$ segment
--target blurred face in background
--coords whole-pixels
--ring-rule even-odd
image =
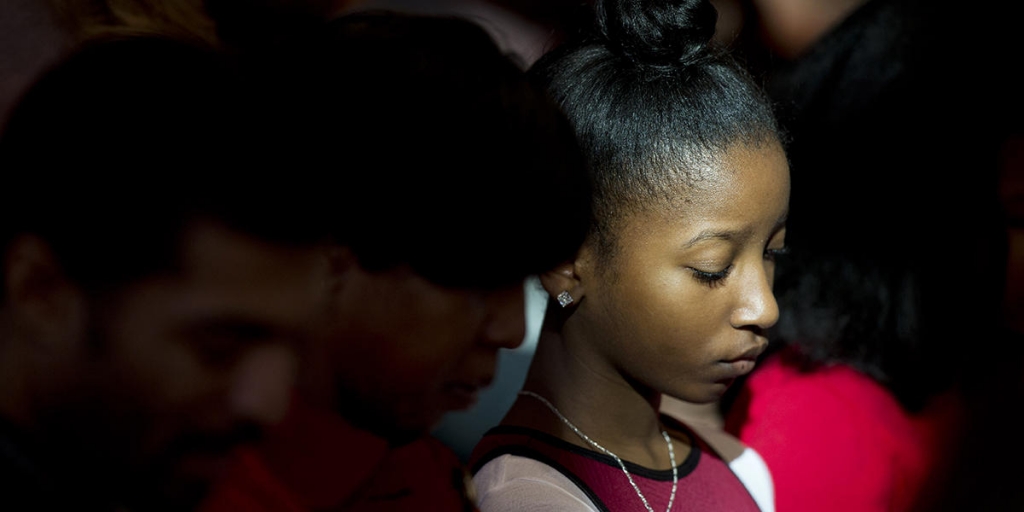
[[[203,497],[210,482],[223,471],[229,451],[240,443],[256,440],[264,429],[281,419],[288,407],[296,369],[296,356],[323,298],[322,254],[313,250],[278,247],[211,223],[200,223],[184,234],[178,266],[174,271],[149,276],[102,294],[86,294],[68,286],[69,294],[77,297],[79,314],[65,315],[68,353],[63,364],[67,370],[64,393],[53,393],[39,412],[40,425],[54,437],[67,440],[84,454],[85,468],[100,467],[115,475],[113,493],[148,510],[190,508]]]
[[[404,442],[429,431],[446,412],[468,408],[475,403],[478,392],[490,384],[494,377],[499,349],[518,347],[525,336],[524,296],[522,283],[501,288],[482,290],[443,287],[426,279],[404,266],[377,272],[367,271],[351,260],[339,271],[325,342],[329,355],[321,359],[321,372],[329,373],[321,387],[333,393],[327,399],[351,422],[397,443]]]

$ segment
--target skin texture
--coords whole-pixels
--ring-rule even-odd
[[[772,292],[774,268],[773,251],[783,250],[789,191],[788,165],[781,147],[775,142],[757,147],[735,145],[701,173],[703,178],[691,188],[682,188],[675,205],[645,210],[617,223],[617,250],[611,258],[597,254],[593,242],[586,243],[574,263],[542,279],[551,297],[567,289],[578,299],[560,327],[547,323],[525,387],[546,396],[585,433],[625,459],[656,468],[670,468],[656,415],[662,393],[695,403],[718,400],[735,378],[752,370],[754,359],[768,346],[764,331],[778,320],[778,308]],[[521,396],[505,421],[550,431],[567,441],[586,446],[535,400]],[[677,450],[677,461],[687,451]]]
[[[333,377],[335,395],[329,398],[341,413],[359,426],[383,435],[396,444],[414,438],[430,430],[447,411],[467,408],[475,402],[477,392],[493,381],[499,348],[517,348],[525,336],[524,296],[522,283],[495,290],[454,289],[438,286],[403,267],[380,272],[368,272],[349,256],[341,256],[347,260],[338,276],[332,322],[327,335],[333,354],[320,362],[328,362],[330,367],[320,369]]]
[[[297,361],[296,354],[323,299],[326,266],[321,251],[279,248],[211,223],[201,223],[185,232],[178,269],[144,278],[102,294],[91,294],[58,277],[59,273],[43,244],[32,238],[16,243],[8,269],[8,311],[22,328],[8,347],[22,346],[26,371],[19,376],[25,389],[33,390],[21,419],[60,453],[60,464],[80,460],[85,467],[54,468],[55,473],[83,472],[80,477],[118,500],[150,510],[190,508],[203,496],[210,482],[223,471],[231,447],[256,438],[262,430],[280,420],[288,408]],[[124,483],[106,490],[103,481]]]
[[[581,281],[585,281],[587,305],[582,304],[566,327],[566,333],[588,340],[595,347],[593,369],[611,381],[639,385],[694,402],[706,402],[718,399],[734,379],[752,369],[750,363],[768,344],[762,332],[778,320],[778,310],[771,288],[775,266],[767,251],[784,248],[783,222],[788,200],[784,161],[776,153],[759,160],[757,153],[730,154],[716,180],[699,184],[685,205],[667,215],[661,212],[644,213],[626,221],[619,233],[618,252],[608,265],[589,260],[581,268]]]

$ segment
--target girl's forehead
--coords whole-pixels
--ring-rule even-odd
[[[663,198],[630,210],[617,224],[620,236],[633,237],[654,234],[665,230],[684,231],[695,229],[700,225],[741,225],[760,226],[768,224],[774,225],[780,217],[784,217],[788,209],[789,189],[789,170],[785,155],[780,144],[766,144],[759,146],[736,145],[721,154],[720,158],[689,174],[701,178],[665,185]]]
[[[788,190],[789,178],[788,163],[781,145],[778,141],[769,141],[758,145],[736,143],[723,150],[712,153],[704,153],[689,162],[685,168],[671,168],[663,169],[662,189],[660,194],[663,204],[659,205],[654,200],[650,206],[658,206],[661,210],[671,214],[685,214],[696,208],[705,207],[741,194],[742,187],[760,187],[766,185],[774,188],[775,182],[782,182]]]

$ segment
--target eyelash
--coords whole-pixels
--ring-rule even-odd
[[[789,247],[783,247],[778,249],[766,249],[764,255],[764,259],[770,261],[775,261],[778,257],[787,255],[789,252]]]
[[[695,279],[700,282],[710,287],[714,287],[723,284],[724,280],[730,273],[733,267],[731,264],[722,270],[717,272],[707,272],[695,268],[691,268]]]
[[[712,288],[724,284],[724,280],[728,277],[734,265],[731,264],[722,270],[717,272],[710,272],[704,271],[694,268],[690,268],[696,280]],[[766,249],[764,255],[764,259],[770,261],[775,261],[778,257],[783,256],[789,253],[789,247],[785,247],[777,249]]]

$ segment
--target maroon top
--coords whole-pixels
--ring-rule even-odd
[[[473,451],[469,463],[474,474],[490,460],[506,454],[531,458],[553,467],[575,483],[601,511],[628,512],[632,511],[645,512],[643,504],[616,461],[608,455],[580,447],[545,433],[525,427],[499,426],[487,432]],[[672,511],[699,511],[758,512],[759,508],[746,488],[719,456],[701,439],[675,419],[663,415],[662,420],[668,429],[684,433],[690,439],[692,448],[686,459],[677,467],[678,485]],[[668,503],[672,486],[672,470],[654,470],[624,461],[634,480],[654,510],[661,511]]]

